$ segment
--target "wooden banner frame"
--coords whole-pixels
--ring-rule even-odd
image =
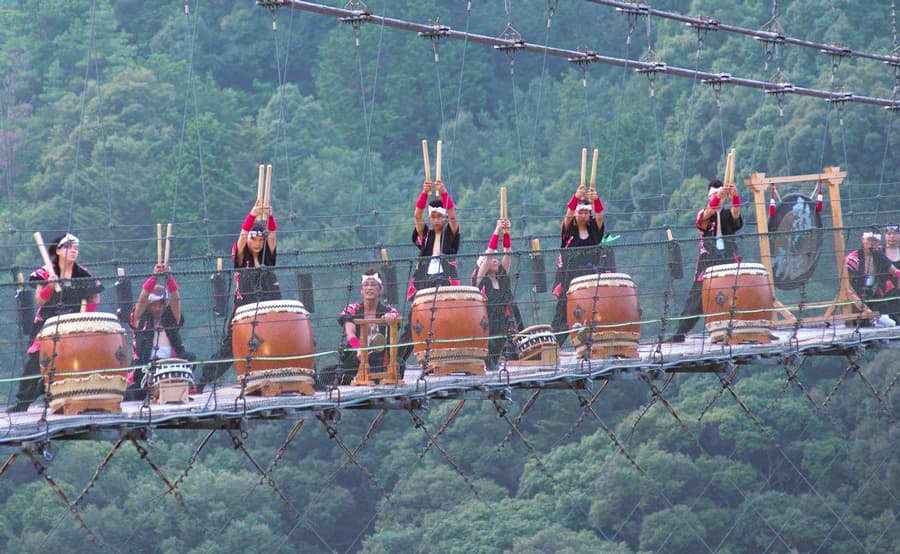
[[[839,289],[833,301],[829,303],[824,302],[805,304],[804,309],[825,308],[824,316],[802,317],[804,323],[819,323],[828,321],[878,316],[853,298],[852,291],[845,264],[846,246],[842,232],[844,227],[840,191],[840,187],[847,174],[838,167],[824,167],[821,173],[775,177],[766,177],[766,173],[752,173],[743,183],[754,192],[754,202],[758,231],[761,263],[768,269],[768,278],[774,294],[774,284],[772,264],[771,246],[769,240],[768,216],[766,212],[766,193],[771,185],[821,181],[827,188],[832,218],[834,250],[839,284]],[[776,297],[775,304],[776,308],[775,316],[781,315],[787,324],[796,324],[796,318]],[[862,315],[853,311],[853,306],[861,307]]]

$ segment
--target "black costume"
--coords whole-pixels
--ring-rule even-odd
[[[601,244],[605,233],[605,223],[599,226],[592,215],[587,224],[588,237],[581,238],[574,215],[561,232],[561,252],[557,262],[557,270],[553,292],[558,299],[555,313],[552,324],[553,331],[557,334],[557,340],[561,346],[569,336],[563,332],[568,330],[567,307],[567,291],[572,280],[582,276],[616,271],[611,256]]]
[[[254,260],[249,247],[245,245],[242,258],[243,262],[239,264],[236,252],[237,242],[233,248],[232,254],[235,270],[235,299],[231,313],[226,322],[225,333],[219,351],[212,356],[212,360],[230,359],[228,361],[210,362],[203,365],[201,378],[197,385],[198,391],[202,391],[206,384],[216,380],[230,368],[233,355],[232,342],[231,321],[237,308],[248,304],[266,301],[278,300],[282,298],[279,282],[273,268],[276,264],[276,249],[270,250],[265,237],[263,249],[260,254],[261,265],[253,266]]]
[[[489,335],[493,337],[489,342],[488,356],[486,362],[488,369],[495,369],[502,353],[509,340],[509,335],[517,331],[522,325],[511,287],[508,273],[501,262],[497,271],[496,277],[498,288],[494,287],[490,278],[487,274],[478,280],[477,268],[471,279],[471,285],[479,288],[485,299],[489,323]],[[514,350],[510,349],[507,358],[511,355]]]
[[[145,366],[158,359],[165,358],[158,355],[157,348],[157,329],[154,324],[152,315],[149,309],[145,309],[138,323],[134,321],[134,312],[132,311],[131,325],[133,332],[133,361],[135,366]],[[160,317],[160,324],[159,331],[165,333],[172,348],[172,357],[188,361],[194,361],[197,357],[185,349],[180,331],[184,324],[184,316],[177,322],[171,307],[167,304]],[[142,390],[144,389],[144,367],[137,367],[131,377],[132,382],[126,391],[126,400],[138,400],[143,398]]]
[[[82,266],[75,263],[72,270],[72,279],[61,280],[62,292],[54,290],[48,301],[37,309],[30,337],[31,344],[27,351],[27,357],[21,377],[33,377],[40,374],[39,345],[36,339],[42,328],[45,321],[55,316],[80,312],[82,299],[86,301],[103,290],[103,285],[99,280],[93,279],[90,272]],[[34,378],[20,381],[14,411],[23,411],[43,392],[43,383],[41,379]],[[28,281],[36,288],[45,284],[50,278],[48,272],[42,267],[31,273]],[[60,275],[58,262],[53,261],[55,274]],[[90,306],[90,311],[97,306]]]
[[[845,258],[845,262],[850,283],[853,289],[866,306],[875,311],[892,316],[898,311],[896,295],[899,289],[897,279],[891,271],[896,267],[882,251],[874,250],[871,254],[872,270],[871,274],[867,274],[866,269],[867,256],[864,248],[860,248],[849,253]]]
[[[704,226],[702,219],[704,208],[697,213],[696,225],[700,234],[699,249],[692,286],[689,292],[681,315],[683,319],[679,320],[675,336],[680,339],[694,327],[702,311],[702,288],[706,269],[716,265],[736,263],[740,262],[736,241],[733,235],[743,227],[742,215],[734,218],[729,208],[722,208],[718,214],[718,218],[721,222],[721,236],[717,237],[717,214],[713,214]]]
[[[419,250],[419,259],[410,284],[407,296],[408,300],[412,300],[417,290],[438,286],[459,285],[458,270],[458,263],[454,256],[459,252],[460,234],[459,229],[454,233],[449,225],[444,225],[441,234],[441,256],[432,256],[436,236],[436,232],[426,225],[424,237],[420,236],[417,230],[413,229],[412,242]]]

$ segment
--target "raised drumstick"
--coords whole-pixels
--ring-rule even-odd
[[[170,246],[172,235],[172,223],[167,224],[166,234],[165,247],[163,261],[163,263],[167,268],[169,264]]]
[[[436,181],[441,181],[442,177],[442,140],[438,140],[436,147],[436,154],[435,175]]]
[[[507,187],[500,187],[500,218],[506,219],[508,217],[507,212]]]
[[[156,232],[157,230],[157,265],[162,264],[162,224],[157,222]]]
[[[263,164],[259,164],[258,185],[257,194],[257,198],[256,202],[258,206],[263,204],[264,187],[265,171],[265,167]]]
[[[42,236],[40,232],[35,232],[34,237],[41,256],[47,269],[50,278],[55,281],[58,279],[49,256],[48,251],[44,243]],[[61,286],[57,281],[54,285],[54,287],[57,292],[61,292]]]
[[[581,167],[581,172],[580,185],[583,186],[586,184],[586,175],[587,153],[587,148],[582,148]]]
[[[430,162],[429,157],[427,140],[422,140],[422,146],[423,158],[425,174],[425,180],[431,184]]]
[[[380,252],[382,261],[383,263],[387,263],[388,261],[388,257],[387,252],[385,248],[382,248]]]
[[[263,220],[268,219],[270,208],[271,185],[272,173],[272,166],[270,163],[266,168],[265,184],[263,200]]]
[[[598,164],[599,152],[598,148],[593,150],[592,165],[590,179],[590,189],[593,190],[595,189],[596,173],[597,166]]]

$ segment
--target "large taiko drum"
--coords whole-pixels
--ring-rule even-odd
[[[52,317],[46,320],[37,336],[40,367],[51,396],[50,408],[52,413],[61,411],[66,414],[75,414],[90,410],[99,410],[118,413],[127,385],[125,376],[121,369],[125,367],[128,359],[125,331],[115,314],[99,312],[65,314]]]
[[[438,375],[454,373],[484,374],[484,360],[487,355],[489,322],[484,299],[479,289],[467,286],[446,286],[434,288],[428,288],[417,291],[412,306],[411,321],[412,337],[415,342],[414,351],[417,359],[425,371]]]
[[[524,328],[513,336],[513,341],[515,345],[518,360],[530,360],[541,356],[544,351],[549,350],[557,352],[559,348],[557,340],[550,325],[540,324]]]
[[[178,403],[184,403],[189,401],[189,393],[194,383],[192,367],[186,360],[178,358],[167,358],[158,360],[154,364],[154,370],[150,378],[150,388],[152,401],[157,404]]]
[[[765,265],[754,263],[713,265],[705,270],[702,292],[702,302],[706,328],[712,342],[737,343],[768,343],[771,339],[770,331],[774,304],[773,293]]]
[[[615,357],[638,357],[638,345],[640,337],[640,325],[641,313],[636,286],[629,275],[621,273],[589,274],[572,280],[567,291],[567,320],[572,340],[576,348],[576,356],[581,359]]]
[[[242,378],[247,374],[246,392],[250,393],[257,392],[263,395],[271,395],[289,392],[313,393],[315,340],[308,312],[300,301],[289,300],[274,300],[243,305],[236,309],[231,325],[233,354],[238,377]]]

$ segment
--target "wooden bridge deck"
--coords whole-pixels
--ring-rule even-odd
[[[711,343],[704,335],[689,335],[684,343],[641,344],[638,358],[615,358],[586,361],[577,360],[572,350],[562,350],[558,366],[511,366],[479,376],[458,375],[422,377],[420,368],[408,367],[403,385],[363,386],[342,386],[305,396],[290,394],[272,397],[240,396],[240,386],[223,386],[194,396],[185,404],[151,405],[149,410],[139,402],[123,402],[119,414],[97,413],[74,415],[50,415],[43,419],[43,402],[36,402],[28,411],[0,416],[0,451],[14,451],[30,444],[48,440],[72,439],[115,440],[123,433],[144,429],[238,428],[243,420],[301,417],[332,409],[414,409],[433,399],[478,399],[507,398],[514,389],[547,388],[585,388],[595,379],[636,379],[644,376],[655,379],[673,372],[717,372],[735,364],[759,363],[780,364],[789,356],[852,355],[868,349],[900,347],[900,327],[883,328],[824,326],[792,329],[776,329],[771,332],[777,339],[769,343],[726,346]]]

